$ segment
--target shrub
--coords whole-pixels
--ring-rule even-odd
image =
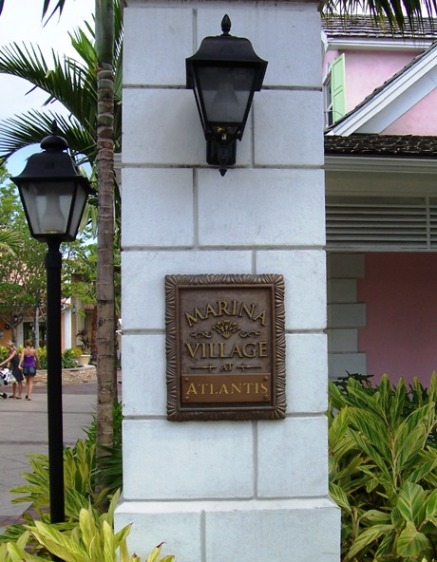
[[[9,352],[6,346],[1,346],[0,344],[0,362],[3,362],[8,356]]]
[[[81,508],[86,507],[91,503],[97,511],[101,511],[106,504],[107,496],[112,497],[122,485],[122,455],[121,451],[122,441],[122,407],[121,403],[115,403],[113,416],[114,440],[113,448],[108,449],[99,476],[99,486],[105,486],[99,493],[95,493],[96,485],[96,420],[94,416],[89,428],[85,430],[88,439],[78,440],[74,447],[64,447],[63,458],[65,497],[65,512],[67,524],[75,521]],[[39,454],[29,455],[30,471],[21,474],[26,483],[11,490],[11,492],[20,496],[13,499],[11,503],[31,503],[33,511],[37,518],[43,522],[49,523],[49,460],[47,455]],[[0,536],[0,542],[12,539],[17,539],[23,532],[23,525],[13,525],[8,527],[7,532]],[[33,519],[33,515],[23,514],[29,523]]]
[[[114,448],[120,452],[118,468],[114,468],[118,461],[113,461],[106,473],[107,488],[96,494],[95,489],[96,430],[95,419],[87,431],[88,439],[77,441],[74,447],[65,447],[64,454],[65,514],[67,520],[63,523],[51,524],[49,510],[49,485],[48,456],[39,454],[30,455],[30,471],[22,475],[27,484],[14,488],[11,492],[21,495],[13,503],[23,502],[32,504],[32,511],[23,515],[27,523],[8,526],[0,536],[0,561],[5,562],[17,562],[52,561],[54,556],[67,562],[116,562],[142,562],[138,556],[128,553],[126,540],[130,530],[130,525],[116,533],[113,529],[113,515],[120,493],[115,486],[121,475],[121,428],[122,414],[121,405],[117,403],[114,407]],[[144,562],[174,562],[174,556],[161,556],[162,543],[155,548]],[[112,498],[108,511],[101,512],[108,496]],[[113,473],[119,476],[110,480]]]
[[[78,366],[78,358],[82,353],[81,349],[77,348],[71,348],[65,350],[62,354],[62,368],[74,368]]]
[[[46,369],[47,367],[47,348],[45,347],[39,347],[37,351],[41,369]]]
[[[26,530],[18,540],[0,544],[0,554],[2,562],[15,562],[19,560],[26,562],[49,561],[53,560],[52,555],[67,562],[141,562],[140,558],[134,554],[129,555],[126,541],[130,530],[130,524],[116,533],[113,529],[113,519],[115,507],[119,497],[119,492],[112,499],[108,512],[99,515],[92,507],[81,508],[75,525],[68,529],[62,529],[60,524],[52,524],[36,521],[26,526]],[[162,544],[153,549],[146,562],[174,562],[174,556],[160,557]],[[40,546],[35,548],[35,542]]]
[[[417,380],[409,390],[402,380],[393,388],[385,375],[378,387],[366,387],[352,376],[342,385],[330,384],[329,440],[330,456],[330,493],[342,510],[342,561],[347,562],[397,562],[430,561],[437,556],[437,449],[435,445],[437,377],[434,373],[429,391],[424,392]]]

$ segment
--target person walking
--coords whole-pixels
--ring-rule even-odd
[[[9,354],[7,358],[1,363],[0,362],[0,367],[9,363],[12,374],[16,382],[12,382],[12,395],[9,396],[9,398],[16,399],[21,399],[22,389],[22,383],[24,379],[23,373],[21,368],[19,365],[20,361],[19,359],[18,352],[12,341],[8,341],[6,344]]]
[[[25,346],[22,351],[19,366],[23,369],[23,373],[26,380],[26,387],[27,389],[26,400],[31,400],[31,398],[33,387],[33,383],[37,368],[40,368],[39,358],[36,349],[32,345],[32,340],[25,340]]]

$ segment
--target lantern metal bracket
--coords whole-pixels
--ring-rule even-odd
[[[225,144],[225,143],[220,142],[213,138],[207,140],[207,153],[206,160],[209,165],[217,166],[222,177],[224,176],[227,170],[228,166],[233,166],[236,162],[236,140],[233,140]]]

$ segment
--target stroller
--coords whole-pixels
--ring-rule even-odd
[[[12,374],[11,370],[6,368],[0,368],[0,385],[7,385],[17,381],[15,381],[15,379]],[[4,393],[0,393],[0,397],[4,399],[6,399],[8,394]]]

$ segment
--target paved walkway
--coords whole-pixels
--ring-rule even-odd
[[[37,385],[31,401],[23,400],[0,399],[0,527],[19,521],[22,513],[31,506],[24,503],[12,504],[10,500],[17,496],[10,493],[10,489],[25,483],[20,474],[29,470],[29,463],[26,455],[33,453],[39,453],[48,454],[47,402],[46,385]],[[86,436],[83,430],[89,425],[96,407],[97,383],[88,383],[63,385],[63,428],[65,445],[72,445],[79,439]],[[7,386],[1,386],[0,391],[11,395],[11,388]]]

